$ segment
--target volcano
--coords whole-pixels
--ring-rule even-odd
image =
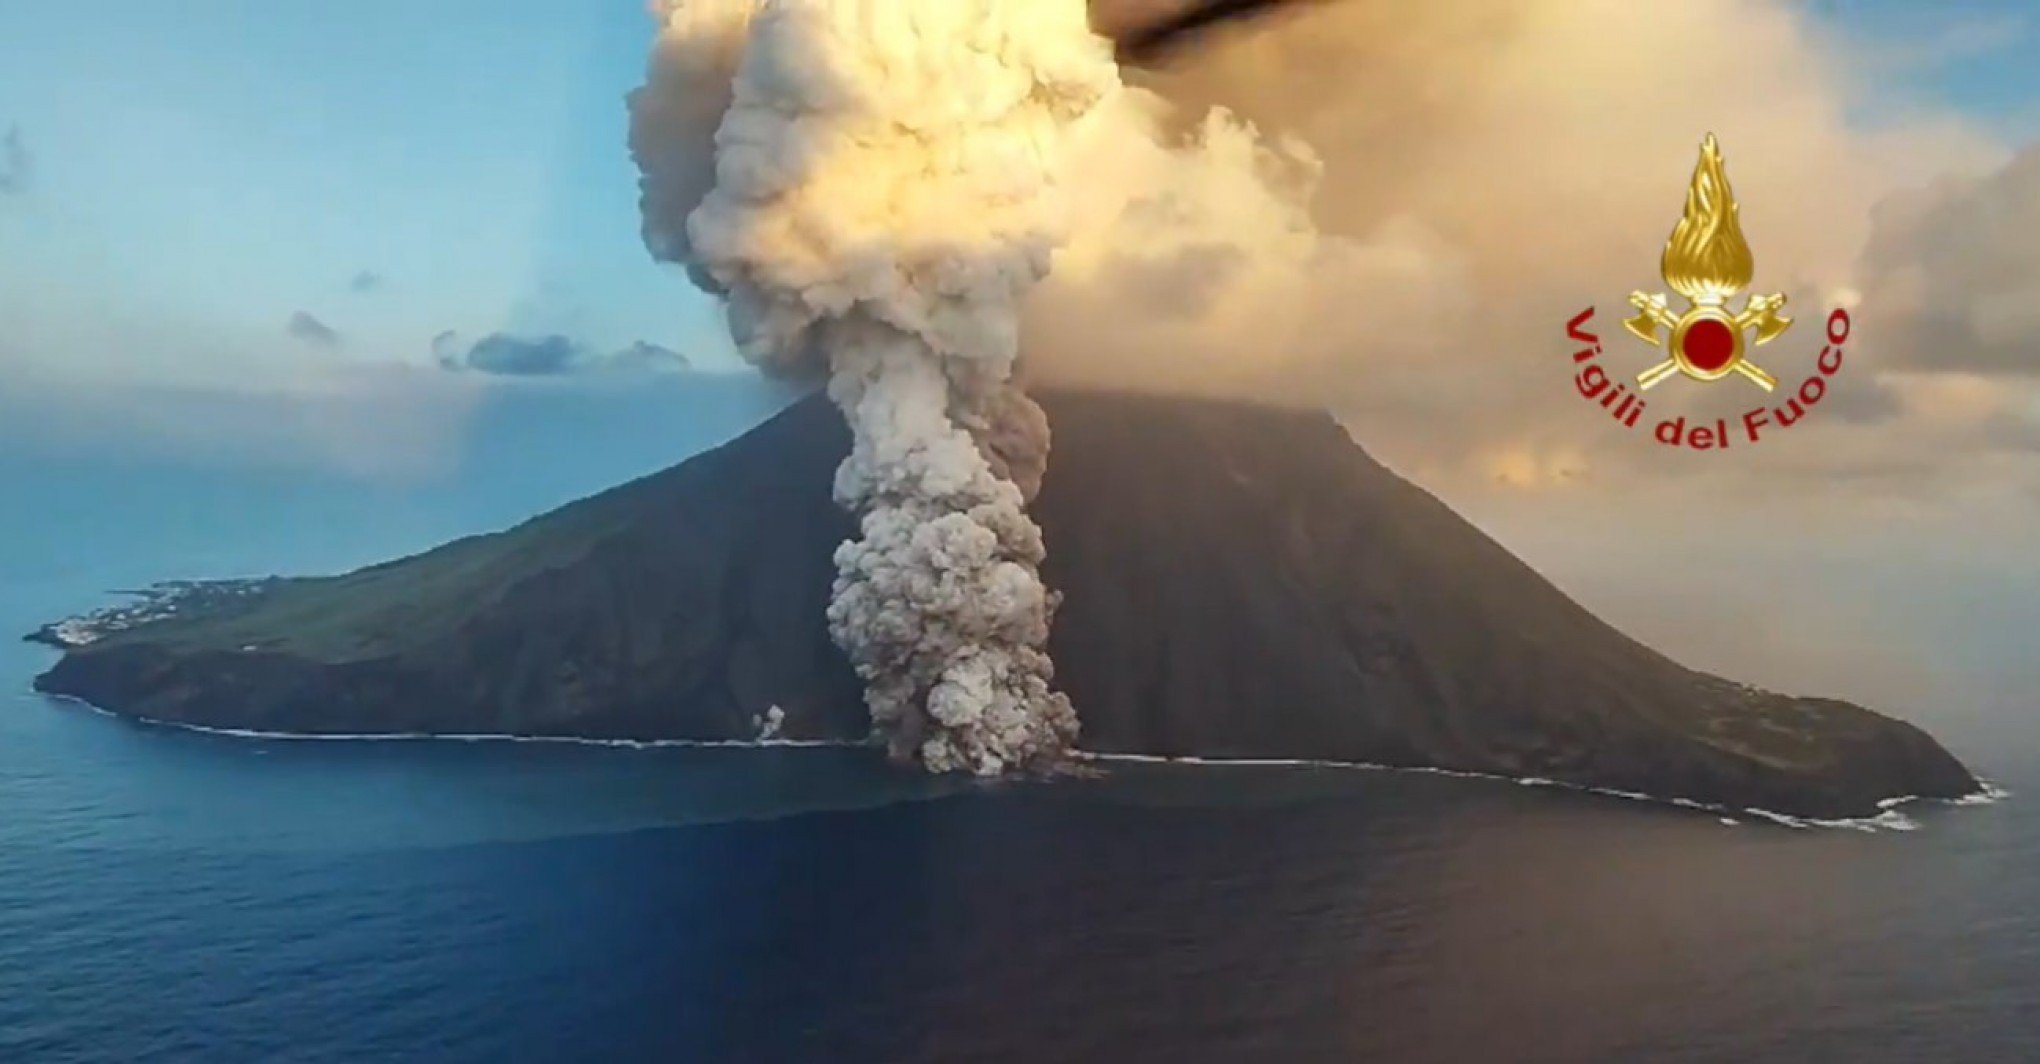
[[[1979,789],[1969,772],[1922,730],[1842,701],[1772,694],[1686,668],[1604,624],[1432,496],[1373,461],[1330,416],[1200,400],[1050,392],[1040,396],[1055,427],[1055,455],[1034,511],[1050,547],[1046,577],[1064,596],[1050,646],[1092,752],[1216,758],[1311,759],[1492,773],[1814,817],[1867,816],[1893,796],[1956,797]],[[341,576],[268,581],[74,644],[36,686],[138,719],[301,734],[502,734],[650,740],[864,739],[869,724],[857,680],[825,630],[834,548],[855,532],[829,493],[850,438],[835,408],[812,396],[717,450],[510,528]]]

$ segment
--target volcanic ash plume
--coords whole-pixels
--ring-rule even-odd
[[[1076,739],[1077,721],[1068,699],[1053,690],[1045,646],[1055,599],[1038,576],[1044,544],[1023,507],[1047,456],[1047,420],[1013,384],[1022,298],[1044,276],[1065,224],[1059,170],[1083,118],[1120,89],[1109,44],[1090,32],[1083,0],[667,0],[648,85],[632,96],[632,148],[641,169],[646,242],[656,256],[685,263],[701,285],[727,298],[731,331],[746,359],[778,375],[824,374],[855,439],[834,486],[837,501],[860,516],[862,537],[839,548],[829,629],[865,682],[873,721],[899,757],[916,758],[932,771],[996,772],[1053,765]]]

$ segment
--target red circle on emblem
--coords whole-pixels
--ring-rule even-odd
[[[1682,353],[1689,364],[1703,372],[1714,372],[1725,368],[1734,356],[1735,335],[1725,323],[1711,318],[1704,318],[1692,323],[1682,338]]]

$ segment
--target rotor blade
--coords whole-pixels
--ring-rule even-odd
[[[1092,0],[1093,17],[1101,32],[1115,41],[1120,62],[1134,64],[1152,63],[1220,24],[1269,14],[1278,8],[1303,6],[1328,0]]]

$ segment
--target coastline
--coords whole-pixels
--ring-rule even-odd
[[[2013,793],[1979,776],[1980,790],[1953,799],[1927,798],[1914,795],[1892,796],[1879,800],[1880,813],[1867,817],[1825,819],[1805,817],[1754,808],[1741,808],[1674,797],[1570,783],[1538,777],[1522,777],[1422,766],[1404,766],[1316,759],[1232,758],[1077,751],[1077,760],[1092,763],[1163,764],[1218,768],[1249,767],[1312,768],[1348,771],[1425,774],[1614,798],[1711,815],[1726,826],[1740,826],[1748,818],[1798,830],[1829,829],[1869,832],[1907,832],[1920,829],[1920,823],[1899,810],[1905,805],[1930,802],[1953,807],[1989,805],[2009,799]],[[855,749],[873,744],[838,740],[768,739],[691,740],[685,739],[633,740],[540,735],[433,733],[303,733],[223,728],[121,714],[72,695],[37,692],[44,700],[83,708],[97,715],[145,727],[169,729],[234,739],[297,742],[364,742],[536,743],[634,749],[685,748],[718,749],[822,748]]]
[[[640,749],[671,748],[859,748],[870,744],[859,742],[771,738],[714,740],[665,739],[649,740],[487,733],[314,733],[225,728],[144,717],[116,712],[73,695],[36,691],[37,696],[50,701],[78,706],[98,715],[144,727],[173,730],[238,739],[298,742],[354,742],[387,743],[402,742],[539,743]]]
[[[1570,783],[1539,777],[1518,777],[1424,766],[1402,766],[1309,759],[1236,759],[1123,754],[1085,754],[1086,759],[1143,763],[1191,764],[1220,767],[1237,766],[1283,766],[1426,774],[1564,791],[1648,803],[1715,815],[1731,826],[1741,823],[1734,817],[1750,817],[1797,829],[1825,828],[1864,831],[1917,831],[1918,822],[1898,811],[1901,806],[1929,801],[1949,806],[1993,805],[2012,796],[2012,792],[1979,777],[1980,791],[1950,799],[1928,798],[1915,795],[1891,796],[1877,802],[1882,812],[1872,817],[1824,818],[1803,817],[1755,808],[1741,808],[1683,798],[1653,795],[1641,792]]]

